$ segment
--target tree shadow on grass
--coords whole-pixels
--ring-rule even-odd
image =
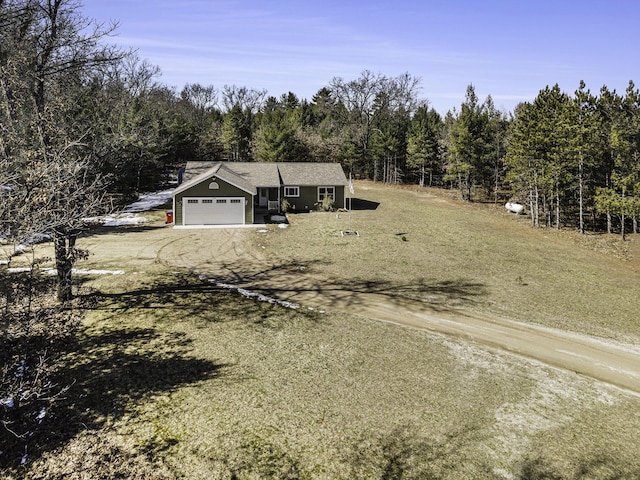
[[[394,479],[407,478],[427,479],[464,477],[469,478],[492,478],[489,466],[470,458],[465,448],[478,442],[479,437],[477,428],[466,425],[439,435],[425,436],[414,431],[411,425],[400,425],[387,432],[365,434],[345,453],[345,463],[350,467],[350,478]],[[462,472],[460,468],[465,463],[466,471]]]
[[[188,318],[196,322],[201,319],[206,323],[243,319],[250,320],[271,315],[265,306],[252,300],[237,302],[238,294],[245,295],[249,292],[263,296],[261,300],[288,302],[306,307],[331,308],[342,309],[360,306],[368,302],[373,302],[399,308],[409,308],[415,311],[446,312],[452,309],[473,307],[488,293],[485,284],[459,279],[437,281],[421,278],[405,282],[380,279],[344,278],[327,279],[326,275],[317,271],[326,262],[318,261],[305,263],[293,262],[266,265],[248,260],[237,260],[233,262],[222,262],[204,267],[207,273],[202,273],[198,276],[192,273],[177,273],[160,278],[135,290],[101,294],[102,309],[111,312],[115,316],[128,309],[153,309],[163,312],[158,318],[170,321]],[[310,313],[309,320],[316,321],[316,317]]]
[[[436,311],[445,310],[452,307],[461,308],[473,306],[483,297],[487,295],[487,290],[484,284],[459,278],[445,281],[433,281],[424,278],[420,278],[405,282],[381,279],[351,278],[327,278],[322,274],[316,275],[317,269],[328,262],[318,261],[303,263],[295,262],[283,263],[267,266],[261,266],[249,261],[235,261],[226,263],[220,263],[208,278],[220,284],[233,284],[254,290],[267,296],[293,302],[298,298],[315,297],[327,308],[337,306],[344,307],[354,306],[362,302],[364,295],[374,296],[389,305],[401,307],[422,305]]]
[[[97,225],[89,227],[81,234],[81,238],[98,237],[104,235],[124,235],[132,233],[147,232],[170,228],[170,225],[164,224],[160,224],[152,222],[138,224],[113,226]]]
[[[66,371],[67,376],[75,380],[74,391],[79,394],[73,409],[79,409],[85,421],[98,424],[107,419],[121,418],[129,404],[147,399],[159,393],[173,392],[183,386],[218,377],[225,365],[189,356],[190,341],[185,334],[174,333],[161,333],[151,328],[115,328],[84,336],[79,341],[79,350],[70,354],[71,365]]]
[[[157,278],[152,282],[140,285],[138,289],[121,292],[99,293],[100,309],[107,315],[118,317],[124,312],[134,309],[141,310],[152,310],[158,322],[181,322],[187,320],[195,326],[234,321],[254,323],[273,314],[272,306],[265,302],[258,302],[251,300],[239,301],[237,293],[231,292],[229,288],[222,288],[215,283],[191,274],[175,274]],[[306,317],[311,321],[315,321],[315,316],[309,313]]]
[[[43,454],[60,450],[82,432],[98,431],[124,416],[131,406],[151,399],[156,395],[170,393],[184,386],[219,377],[224,373],[226,365],[195,357],[191,353],[191,340],[183,333],[167,332],[154,328],[131,327],[107,322],[81,331],[75,342],[53,347],[64,353],[55,381],[60,385],[69,387],[50,410],[43,414],[41,427],[32,438],[22,439],[13,437],[8,439],[9,443],[2,446],[3,453],[0,459],[0,467],[15,468],[26,452],[29,466]]]
[[[549,458],[545,454],[533,455],[529,454],[521,465],[518,480],[557,480],[572,479],[605,478],[611,480],[634,479],[640,478],[640,471],[635,467],[606,452],[596,452],[589,454],[583,454],[578,458]]]

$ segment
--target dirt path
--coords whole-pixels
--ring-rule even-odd
[[[284,268],[268,265],[259,253],[248,247],[245,241],[246,230],[207,230],[205,235],[200,231],[169,231],[163,229],[165,235],[163,244],[157,251],[156,260],[169,267],[186,267],[195,273],[291,302],[358,315],[373,319],[457,337],[481,346],[503,350],[537,360],[547,364],[584,375],[640,394],[640,347],[622,345],[577,334],[450,309],[446,309],[406,299],[400,299],[384,292],[357,291],[334,285],[328,279],[319,277],[310,272],[292,271],[296,266]],[[159,244],[152,241],[146,244],[155,249]]]

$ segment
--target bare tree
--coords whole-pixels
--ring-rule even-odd
[[[340,107],[335,110],[342,113],[343,128],[347,130],[350,141],[356,148],[354,154],[358,155],[363,168],[371,173],[374,180],[378,180],[378,166],[372,150],[374,137],[379,136],[377,144],[385,143],[385,170],[391,160],[394,165],[394,179],[397,172],[395,165],[397,155],[389,152],[389,145],[394,144],[396,149],[400,147],[397,132],[392,132],[401,121],[407,121],[420,104],[417,96],[420,86],[421,80],[406,73],[394,79],[365,69],[357,80],[346,81],[339,77],[333,78],[329,87],[332,96]]]
[[[242,87],[225,85],[223,88],[222,97],[223,106],[226,113],[230,112],[235,107],[239,107],[242,112],[248,111],[252,114],[257,113],[262,106],[268,92],[264,89],[262,90],[250,89],[244,86]]]
[[[92,75],[124,59],[128,54],[101,42],[115,30],[116,25],[103,26],[86,19],[79,13],[80,3],[74,0],[14,0],[0,3],[0,113],[2,120],[0,135],[0,152],[7,167],[7,174],[12,176],[10,202],[4,207],[2,221],[9,229],[11,235],[27,236],[36,233],[48,233],[54,238],[59,283],[58,297],[61,302],[71,299],[71,266],[78,255],[75,242],[84,218],[99,206],[103,197],[101,178],[92,172],[91,161],[82,142],[91,128],[76,119],[76,100],[81,97],[87,80]]]
[[[193,84],[186,84],[180,95],[182,100],[190,105],[194,121],[200,128],[204,128],[207,117],[216,107],[218,102],[218,93],[213,85],[203,86],[197,82]]]

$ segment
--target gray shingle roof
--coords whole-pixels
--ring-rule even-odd
[[[202,161],[190,161],[186,163],[185,171],[183,177],[183,183],[187,183],[194,178],[211,169],[222,162]]]
[[[227,168],[257,187],[276,187],[280,186],[280,180],[278,172],[278,164],[274,163],[260,162],[222,162]]]
[[[304,162],[294,163],[277,163],[283,185],[304,185],[308,186],[319,185],[347,185],[348,183],[341,165],[337,163],[322,163]]]
[[[251,162],[212,162],[195,161],[187,163],[182,183],[173,194],[178,193],[210,177],[216,176],[248,192],[256,194],[256,187],[279,187],[280,185],[299,186],[348,185],[347,180],[341,165],[336,163],[291,162],[283,163]]]

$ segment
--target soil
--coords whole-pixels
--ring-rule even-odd
[[[211,279],[222,279],[240,287],[303,306],[353,314],[380,321],[389,322],[458,338],[489,349],[497,349],[540,361],[546,364],[592,378],[640,394],[640,347],[513,321],[481,315],[467,311],[438,307],[417,301],[397,300],[383,292],[350,291],[331,284],[330,279],[320,277],[317,273],[301,271],[297,272],[293,283],[291,275],[274,268],[246,240],[248,234],[255,234],[252,230],[234,229],[216,229],[185,231],[162,228],[155,231],[146,231],[136,258],[152,258],[169,268],[179,269],[186,268],[195,273]]]

